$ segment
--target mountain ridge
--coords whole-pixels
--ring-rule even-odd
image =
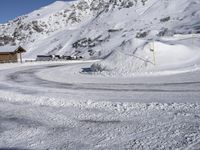
[[[171,36],[175,34],[183,34],[200,33],[200,22],[197,21],[200,17],[200,11],[198,11],[199,0],[193,0],[189,2],[185,0],[179,0],[175,2],[171,0],[92,0],[81,0],[70,2],[58,1],[26,15],[21,16],[5,24],[0,24],[0,46],[7,45],[21,45],[27,48],[28,52],[25,55],[26,58],[34,58],[39,54],[57,54],[82,55],[86,58],[103,58],[109,54],[115,49],[119,49],[124,42],[131,40],[135,38],[140,39],[145,39],[158,38],[162,36]],[[137,47],[131,47],[133,53]]]

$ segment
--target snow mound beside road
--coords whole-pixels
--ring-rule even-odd
[[[88,100],[82,101],[71,101],[64,99],[58,99],[43,97],[27,96],[8,92],[9,96],[2,98],[0,90],[0,109],[5,113],[1,113],[0,118],[0,127],[5,131],[1,133],[0,140],[0,145],[3,147],[13,147],[13,149],[80,149],[84,150],[88,149],[92,149],[96,150],[101,149],[142,149],[198,149],[199,145],[200,121],[199,123],[200,112],[200,108],[199,104],[181,103],[136,103],[114,102],[97,102]],[[2,93],[5,97],[5,92]]]
[[[139,73],[148,73],[172,70],[184,68],[194,66],[199,64],[200,53],[200,49],[197,47],[191,47],[187,45],[165,41],[161,42],[162,41],[156,41],[154,42],[149,42],[144,43],[138,47],[131,45],[129,45],[125,50],[123,46],[122,50],[116,50],[114,51],[109,55],[101,61],[95,63],[91,66],[91,70],[97,72],[101,72],[101,74],[111,76],[130,76],[135,75]],[[132,54],[128,51],[135,48],[136,49]],[[154,49],[154,51],[151,50]]]

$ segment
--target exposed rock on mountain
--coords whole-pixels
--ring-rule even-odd
[[[200,1],[198,0],[147,0],[80,0],[70,2],[58,1],[48,6],[42,8],[31,13],[17,18],[5,24],[0,24],[0,45],[21,45],[27,48],[29,52],[24,56],[27,58],[34,58],[40,54],[60,54],[81,55],[87,58],[103,58],[111,54],[114,50],[119,50],[123,53],[133,54],[141,48],[134,45],[125,49],[120,48],[123,44],[138,38],[147,42],[151,39],[158,39],[164,36],[172,36],[176,34],[183,34],[200,33]]]

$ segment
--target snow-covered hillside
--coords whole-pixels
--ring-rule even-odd
[[[124,64],[129,63],[129,66],[134,66],[130,72],[145,70],[154,68],[154,57],[149,49],[155,40],[155,47],[165,48],[162,50],[157,48],[156,62],[165,68],[174,67],[172,64],[178,64],[184,66],[183,64],[194,64],[198,58],[199,53],[198,46],[199,39],[191,40],[192,34],[196,34],[200,33],[200,1],[198,0],[138,0],[79,0],[70,2],[58,1],[48,6],[42,8],[31,13],[20,17],[5,24],[0,24],[0,45],[21,45],[29,51],[25,55],[26,58],[34,58],[40,54],[61,54],[80,55],[86,58],[104,58],[103,62],[99,64],[108,69],[113,70],[117,67],[123,69]],[[178,34],[181,37],[189,36],[189,40],[182,41],[178,38],[171,38]],[[191,46],[191,42],[195,48],[190,52]],[[175,57],[171,59],[171,55],[178,55],[178,58]],[[131,67],[126,66],[124,70]],[[118,65],[116,67],[116,61]]]

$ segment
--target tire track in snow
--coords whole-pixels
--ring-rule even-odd
[[[27,69],[22,71],[18,71],[8,75],[7,78],[8,81],[11,81],[18,84],[24,84],[26,85],[27,83],[32,85],[45,87],[50,88],[72,89],[75,90],[85,90],[110,91],[121,92],[125,91],[138,92],[183,92],[200,92],[200,89],[180,89],[184,86],[192,85],[199,86],[200,86],[200,82],[191,82],[163,83],[149,83],[143,84],[145,83],[125,84],[99,84],[95,83],[75,84],[62,83],[41,79],[34,74],[43,69],[64,66],[62,65],[57,65],[55,66],[50,66]],[[177,89],[171,89],[170,90],[171,86],[179,86],[175,88]]]

